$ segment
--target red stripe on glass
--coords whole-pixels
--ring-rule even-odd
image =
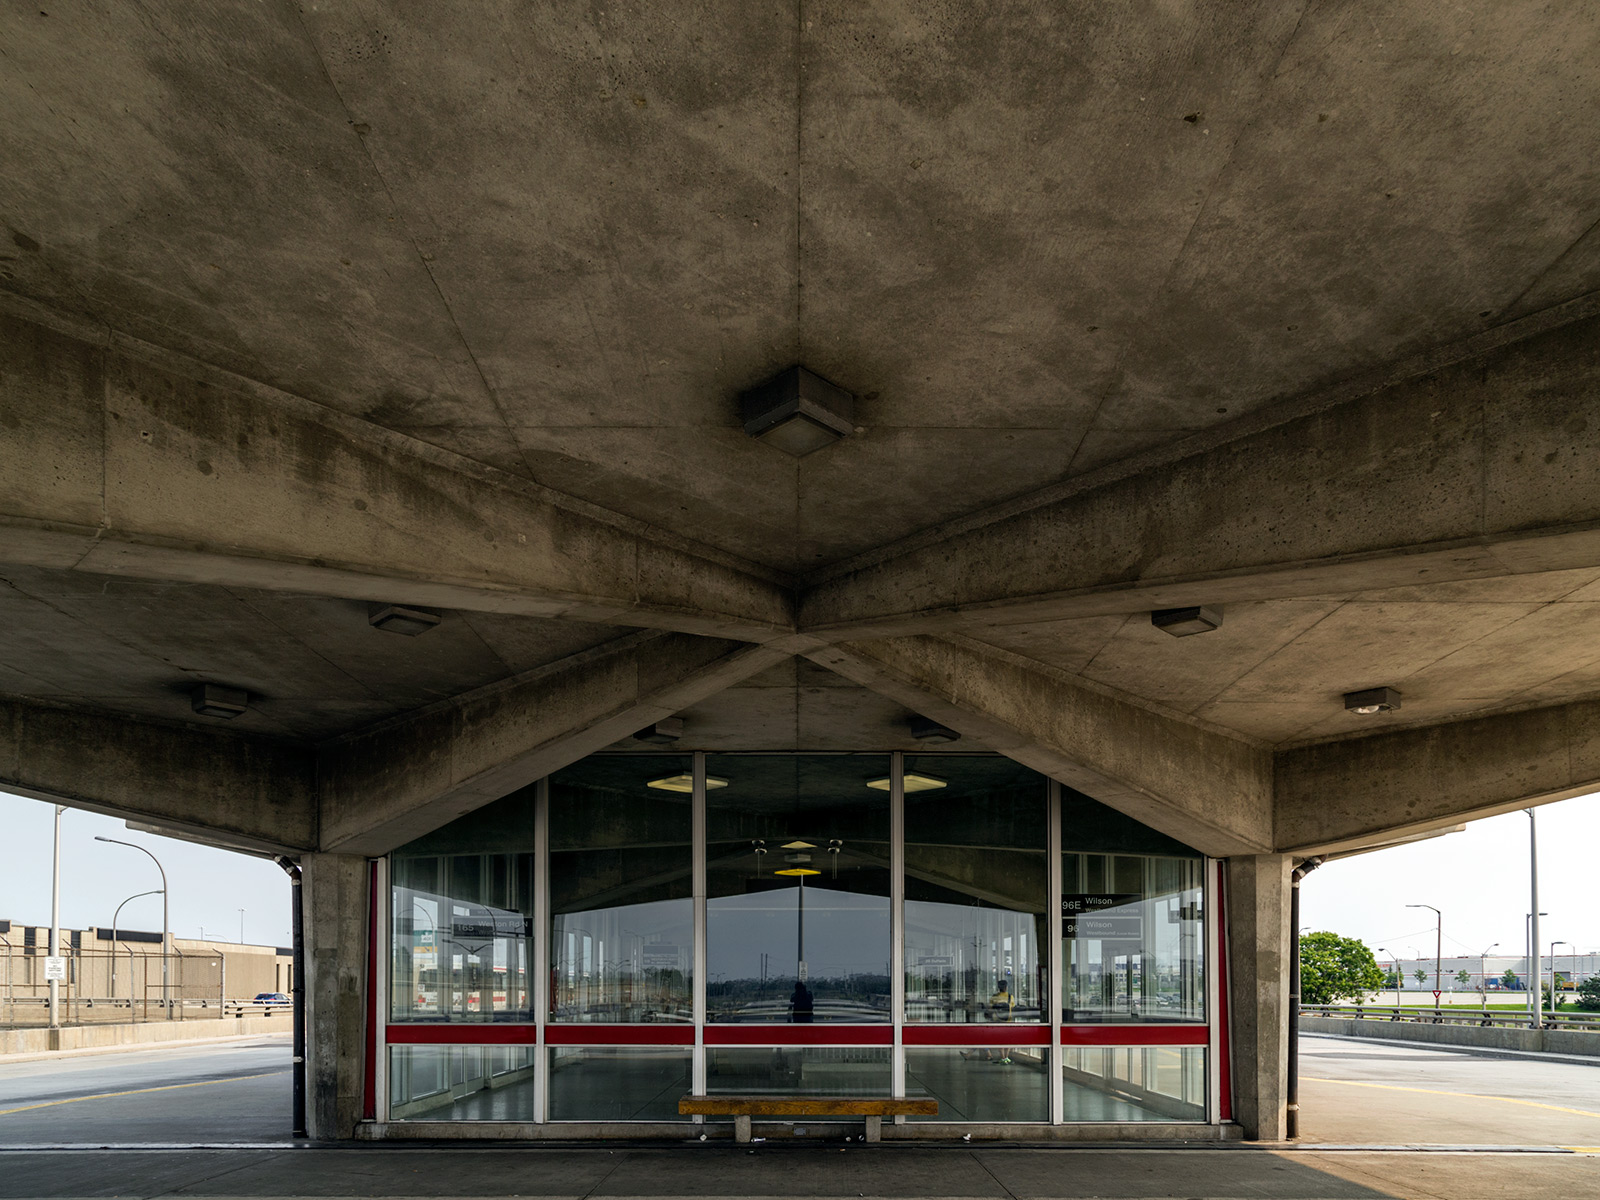
[[[704,1033],[704,1044],[710,1046],[820,1046],[833,1045],[856,1046],[889,1046],[893,1044],[893,1031],[890,1025],[813,1024],[809,1025],[734,1025],[706,1025]]]
[[[474,1024],[390,1024],[385,1031],[389,1045],[520,1045],[537,1044],[537,1026],[532,1024]]]
[[[1050,1042],[1050,1028],[1043,1025],[1009,1025],[937,1024],[933,1025],[908,1025],[903,1028],[902,1041],[904,1045],[931,1046],[1048,1046]]]
[[[1126,1047],[1151,1046],[1206,1046],[1208,1042],[1208,1028],[1204,1025],[1168,1026],[1130,1025],[1111,1025],[1107,1026],[1062,1026],[1060,1043],[1064,1046],[1103,1046]]]

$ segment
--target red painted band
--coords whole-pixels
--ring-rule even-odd
[[[388,1044],[395,1045],[528,1045],[537,1044],[537,1026],[533,1024],[497,1024],[487,1023],[453,1024],[440,1023],[436,1024],[389,1024],[386,1033]]]
[[[1063,1047],[1085,1046],[1128,1047],[1151,1046],[1207,1046],[1209,1036],[1207,1027],[1203,1024],[1165,1026],[1141,1025],[1062,1026],[1061,1043]]]
[[[799,1025],[717,1025],[705,1026],[704,1045],[711,1046],[888,1046],[893,1045],[893,1031],[890,1025],[803,1024]]]

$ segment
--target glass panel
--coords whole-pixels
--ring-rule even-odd
[[[534,871],[532,789],[526,789],[461,818],[395,852],[391,860],[391,1019],[397,1021],[532,1021],[531,968]]]
[[[1203,879],[1204,859],[1169,838],[1069,789],[1063,789],[1063,896],[1063,1020],[1069,1022],[1129,1021],[1200,1022],[1205,1018]]]
[[[907,1118],[924,1121],[993,1122],[1049,1122],[1048,1050],[1041,1047],[1013,1048],[914,1048],[906,1048],[906,1087],[908,1098],[932,1097],[940,1103],[938,1116]]]
[[[630,756],[592,757],[551,777],[550,788],[552,1019],[557,1022],[692,1022],[693,914],[692,885],[692,797],[686,781],[693,771],[691,756]],[[649,786],[667,780],[668,788]]]
[[[689,1121],[678,1113],[678,1102],[690,1089],[691,1051],[687,1049],[648,1047],[550,1047],[550,1120],[556,1121]]]
[[[408,1045],[389,1047],[390,1117],[395,1120],[456,1121],[534,1121],[536,1047],[523,1046],[476,1046]]]
[[[887,755],[834,756],[714,756],[708,759],[708,1020],[724,1022],[880,1022],[889,1020],[889,808]]]
[[[746,1094],[765,1095],[798,1094],[832,1096],[889,1096],[891,1085],[890,1048],[826,1047],[724,1048],[707,1048],[707,1089],[710,1094]]]
[[[1205,1048],[1198,1047],[1063,1048],[1064,1119],[1069,1122],[1134,1121],[1203,1121],[1205,1117]]]
[[[1048,977],[1041,947],[1050,943],[1048,889],[1048,792],[1045,778],[1009,760],[989,757],[907,756],[906,766],[905,934],[906,1016],[907,1022],[1037,1022],[1043,1019],[1042,999]]]

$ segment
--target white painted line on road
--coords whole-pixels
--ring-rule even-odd
[[[286,1069],[214,1080],[208,1080],[124,1091],[98,1094],[48,1101],[4,1110],[0,1110],[0,1116],[8,1115],[83,1101],[152,1093],[267,1077],[289,1073]]]

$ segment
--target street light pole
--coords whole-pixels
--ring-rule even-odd
[[[169,899],[168,884],[164,869],[154,854],[144,847],[137,844],[96,835],[95,841],[121,845],[136,849],[150,857],[157,867],[162,881],[161,893],[163,898],[162,975],[162,995],[167,1021],[173,1018],[170,996],[169,953]]]
[[[245,917],[246,909],[241,907],[238,911],[240,915],[240,935],[239,941],[242,946],[245,940],[244,932],[245,926]]]
[[[114,913],[112,932],[110,983],[110,997],[114,1002],[115,996],[117,945],[117,936],[121,908],[131,900],[158,893],[153,890],[136,894],[125,899],[117,907]],[[130,949],[130,1013],[132,1010],[132,958]]]
[[[1442,994],[1441,975],[1442,949],[1442,912],[1434,906],[1425,904],[1410,904],[1405,907],[1417,907],[1428,908],[1436,913],[1436,956],[1435,989],[1436,1013],[1439,1008]]]
[[[1396,1003],[1398,1008],[1400,1002],[1400,993],[1403,989],[1403,977],[1398,957],[1397,955],[1390,955],[1396,980]],[[1379,952],[1383,954],[1392,954],[1386,948],[1378,947]]]
[[[1560,944],[1572,945],[1564,940],[1555,940],[1550,943],[1551,975],[1551,984],[1550,1015],[1554,1026],[1557,1007],[1556,998],[1557,982],[1554,946]]]
[[[1487,977],[1486,958],[1491,951],[1499,946],[1499,943],[1493,943],[1480,954],[1480,993],[1483,997],[1485,1005],[1487,1005]]]
[[[1533,969],[1533,987],[1530,994],[1534,1028],[1542,1028],[1542,1002],[1539,994],[1542,983],[1542,964],[1537,956],[1540,940],[1538,884],[1537,843],[1535,810],[1531,808],[1526,810],[1530,823],[1530,928],[1528,945]]]

